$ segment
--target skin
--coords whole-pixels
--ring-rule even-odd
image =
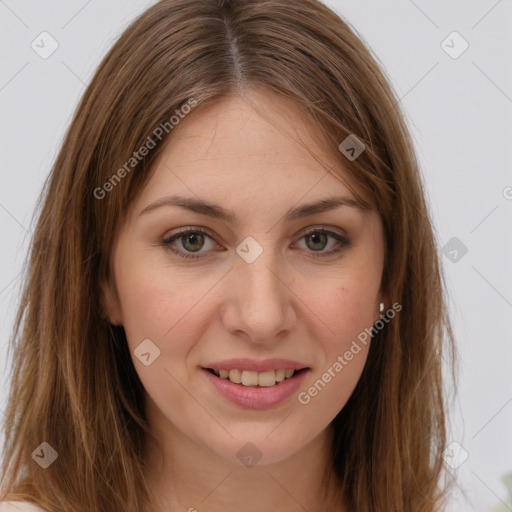
[[[294,511],[346,510],[338,497],[338,505],[330,508],[321,479],[323,469],[330,466],[331,421],[347,402],[363,370],[369,345],[365,346],[306,406],[300,403],[296,393],[285,402],[263,410],[253,410],[230,403],[206,379],[200,367],[209,362],[236,357],[260,359],[279,357],[303,362],[311,368],[299,391],[307,391],[350,346],[359,333],[379,319],[379,302],[387,300],[380,288],[384,259],[384,234],[377,212],[347,205],[289,222],[282,220],[287,209],[334,195],[356,199],[344,183],[326,170],[297,139],[348,182],[348,176],[335,158],[335,149],[323,144],[296,105],[267,90],[253,88],[209,106],[194,110],[175,127],[151,178],[131,206],[128,217],[115,239],[112,256],[113,286],[104,285],[103,300],[112,323],[124,326],[134,364],[147,393],[146,415],[154,438],[147,438],[148,483],[162,510],[243,510],[250,512],[268,509]],[[173,206],[163,206],[141,215],[146,207],[171,193],[206,200],[236,212],[236,222],[228,222]],[[191,243],[179,238],[172,244],[176,251],[202,256],[198,260],[181,258],[161,242],[182,227],[204,227],[214,236]],[[303,234],[311,226],[347,236],[351,243],[332,256],[314,257],[340,246],[335,237],[317,240]],[[147,367],[132,353],[143,339],[149,339],[160,349],[160,355]],[[264,251],[254,262],[248,264],[235,250],[248,235],[254,238]],[[262,457],[255,466],[245,467],[236,454],[248,441],[254,444]]]

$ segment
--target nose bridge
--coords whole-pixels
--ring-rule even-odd
[[[291,309],[289,290],[283,282],[285,277],[282,263],[279,259],[279,255],[270,241],[264,246],[253,239],[249,239],[241,243],[237,250],[241,258],[235,263],[234,276],[235,285],[234,298],[235,310],[230,329],[242,330],[254,341],[271,341],[280,331],[290,329]]]

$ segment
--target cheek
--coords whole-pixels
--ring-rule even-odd
[[[308,307],[318,318],[318,325],[323,326],[316,336],[320,336],[331,350],[341,350],[346,346],[350,346],[350,342],[358,336],[364,329],[372,326],[376,316],[375,305],[378,294],[379,283],[378,276],[374,276],[367,272],[347,268],[343,269],[330,279],[322,281],[322,285],[312,291],[312,287],[305,282],[301,297],[308,297],[304,301]],[[306,295],[306,288],[309,290]]]
[[[311,300],[308,304],[312,311],[317,311],[321,321],[317,323],[318,329],[314,334],[320,354],[317,367],[301,390],[301,394],[297,398],[313,423],[315,418],[330,422],[345,405],[357,384],[360,378],[366,362],[371,340],[370,336],[374,318],[374,302],[378,287],[370,282],[362,283],[355,276],[342,282],[343,284],[334,282],[321,293],[311,296]]]
[[[208,321],[211,316],[212,290],[218,278],[212,275],[199,277],[189,273],[180,273],[166,266],[149,264],[141,257],[139,262],[136,258],[120,260],[116,273],[123,323],[129,344],[132,349],[142,340],[148,338],[154,341],[162,351],[183,351],[187,349],[187,340],[197,338],[197,334]],[[169,343],[179,338],[180,343]]]
[[[312,336],[316,339],[319,351],[318,366],[304,386],[298,401],[312,417],[332,420],[345,405],[358,382],[366,362],[371,340],[370,336],[375,317],[375,302],[379,291],[380,275],[374,268],[379,266],[374,261],[369,265],[361,258],[358,263],[340,268],[330,279],[322,281],[322,285],[313,290],[309,284],[306,304],[319,320],[308,324],[318,326]],[[302,293],[305,294],[306,282]]]
[[[359,380],[367,358],[369,346],[356,342],[345,351],[337,354],[327,366],[321,370],[306,384],[297,397],[299,403],[313,423],[320,420],[324,424],[330,423],[343,408],[349,399]]]

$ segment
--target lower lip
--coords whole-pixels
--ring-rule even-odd
[[[250,387],[233,383],[228,380],[220,378],[203,368],[203,372],[217,390],[226,398],[237,405],[253,409],[261,409],[277,405],[283,402],[297,391],[304,379],[306,374],[310,370],[302,370],[291,378],[285,380],[273,386],[265,387]]]

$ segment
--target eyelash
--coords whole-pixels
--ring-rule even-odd
[[[196,228],[181,228],[178,233],[175,234],[162,240],[162,245],[168,250],[176,254],[180,257],[186,259],[193,259],[197,260],[206,257],[201,255],[195,255],[190,253],[178,251],[172,248],[172,243],[180,238],[189,234],[202,233],[215,241],[213,236],[205,229],[198,227]],[[351,241],[347,237],[326,229],[324,228],[312,228],[303,234],[299,240],[301,240],[309,235],[317,233],[329,235],[331,236],[339,242],[338,247],[327,252],[315,253],[315,251],[311,251],[313,257],[328,257],[340,253],[345,248],[351,245]]]

